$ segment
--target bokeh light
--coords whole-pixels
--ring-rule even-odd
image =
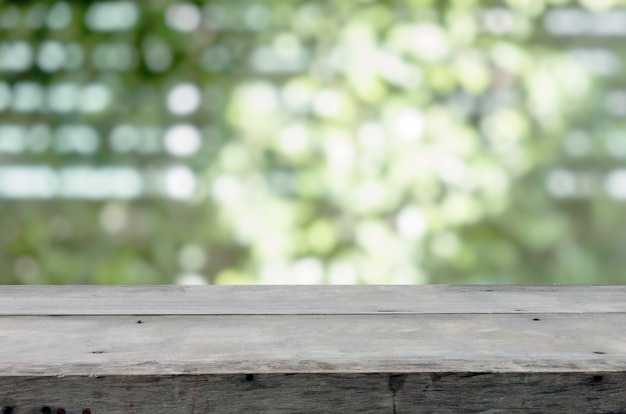
[[[626,2],[619,0],[521,0],[448,2],[402,0],[395,2],[176,1],[145,3],[131,1],[55,2],[6,1],[0,4],[0,283],[301,283],[623,283],[623,204],[626,199],[626,132],[626,86],[621,76],[626,58],[619,48],[626,35]]]

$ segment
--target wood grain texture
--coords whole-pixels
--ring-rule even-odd
[[[463,372],[468,371],[491,372],[626,372],[626,314],[609,313],[588,315],[574,314],[499,315],[495,314],[357,315],[176,315],[142,317],[141,322],[134,316],[38,316],[0,317],[0,376],[41,375],[140,375],[270,373],[314,373]]]
[[[621,286],[352,286],[149,287],[4,287],[0,287],[0,414],[40,414],[43,408],[73,414],[89,408],[92,413],[364,413],[626,413],[626,289]]]
[[[618,414],[626,412],[626,374],[609,373],[529,374],[449,373],[439,374],[434,373],[427,378],[423,375],[408,375],[402,388],[395,394],[396,413],[426,413],[430,414],[483,413],[495,414],[522,413],[535,413],[539,414],[568,413]]]
[[[233,314],[340,314],[419,313],[563,313],[626,312],[626,286],[464,286],[429,285],[425,286],[126,286],[0,286],[0,315],[90,315]]]
[[[113,377],[91,378],[80,377],[0,378],[0,407],[15,407],[15,414],[41,414],[42,407],[50,407],[53,414],[61,407],[68,414],[77,414],[88,408],[92,414],[140,414],[169,413],[173,414],[230,413],[392,413],[393,397],[388,385],[388,375],[373,375],[265,375],[209,376]]]
[[[233,414],[244,413],[346,413],[423,414],[488,413],[613,414],[622,413],[626,408],[626,375],[611,373],[539,374],[515,373],[507,374],[437,373],[402,375],[365,374],[294,374],[204,376],[200,375],[152,377],[148,376],[132,377],[127,376],[91,378],[87,377],[40,377],[36,378],[0,377],[0,407],[12,407],[14,414],[40,414],[43,407],[49,407],[54,414],[61,407],[68,414],[80,413],[87,408],[92,414],[215,413]]]

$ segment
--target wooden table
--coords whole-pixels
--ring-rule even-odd
[[[5,286],[0,287],[0,410],[3,414],[58,413],[389,413],[626,413],[626,287],[622,286],[232,286],[179,287],[57,286],[37,287]]]

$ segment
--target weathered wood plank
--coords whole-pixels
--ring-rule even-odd
[[[233,414],[246,413],[378,413],[391,414],[516,413],[582,414],[587,413],[622,413],[626,408],[626,375],[622,373],[574,373],[564,374],[542,373],[477,374],[473,373],[424,373],[407,375],[365,374],[294,374],[203,376],[205,375],[149,377],[120,376],[95,378],[83,377],[40,377],[36,378],[0,377],[0,409],[10,407],[15,414],[40,414],[43,407],[49,407],[53,414],[62,409],[69,414],[79,413],[88,408],[92,414],[215,413]]]
[[[91,413],[331,413],[342,412],[377,413],[626,413],[626,286],[454,286],[136,287],[0,287],[0,414],[32,414],[44,412],[74,414],[89,408]]]
[[[54,378],[48,377],[32,378],[0,377],[0,407],[12,407],[15,414],[41,414],[43,407],[49,407],[52,413],[63,408],[67,414],[77,414],[88,408],[92,414],[147,414],[162,413],[172,414],[229,413],[391,413],[393,401],[388,382],[388,375],[304,375],[174,376],[152,377],[147,376],[135,377],[124,376],[95,378],[75,377]]]
[[[551,414],[558,413],[569,414],[574,413],[617,414],[626,412],[626,375],[622,373],[515,374],[455,373],[431,373],[427,379],[425,374],[403,376],[404,384],[395,394],[396,413],[424,413],[433,414],[486,413],[493,414],[524,413]]]
[[[130,315],[191,314],[336,314],[469,313],[571,313],[626,312],[626,286],[459,286],[431,285],[427,286],[167,286],[139,286],[135,287],[107,286],[0,286],[0,315]]]
[[[593,314],[468,314],[357,315],[181,315],[134,317],[129,316],[41,316],[0,317],[0,376],[226,374],[251,373],[334,373],[505,372],[626,372],[626,314],[616,313]]]

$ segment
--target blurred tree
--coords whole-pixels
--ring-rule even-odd
[[[623,16],[622,1],[572,2],[565,0],[448,2],[424,0],[329,2],[242,1],[178,2],[161,0],[148,3],[117,1],[64,2],[6,1],[0,5],[0,281],[12,283],[621,283],[625,238],[620,232],[621,202],[626,196],[626,173],[619,167],[626,154],[626,136],[622,131],[626,94],[620,74],[624,55],[618,48],[626,33],[617,22]],[[36,190],[46,176],[54,190]]]

